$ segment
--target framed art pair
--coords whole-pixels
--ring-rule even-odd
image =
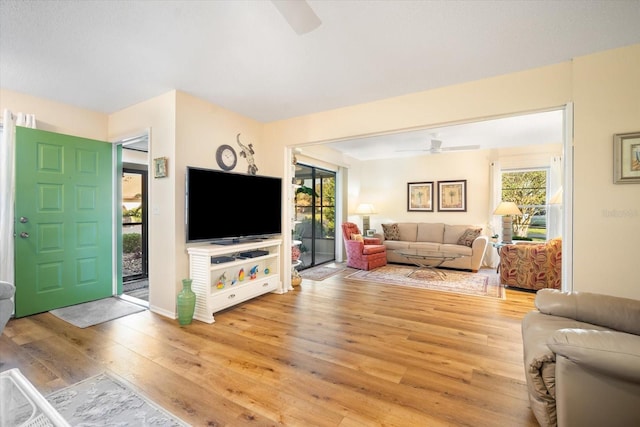
[[[467,208],[466,205],[467,197],[466,180],[454,180],[452,181],[439,181],[436,183],[437,189],[437,210],[440,212],[466,212]],[[434,188],[434,181],[428,182],[409,182],[407,188],[408,194],[407,198],[408,202],[407,210],[421,212],[433,212],[436,199]]]

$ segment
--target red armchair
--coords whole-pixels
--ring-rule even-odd
[[[359,230],[357,225],[353,223],[347,222],[342,224],[343,237],[347,255],[347,266],[363,270],[370,270],[387,264],[386,251],[386,247],[382,244],[378,238],[373,238],[363,237]]]
[[[500,255],[500,283],[509,286],[526,289],[537,290],[544,288],[561,289],[562,241],[559,237],[545,243],[533,244],[506,245],[501,248]]]

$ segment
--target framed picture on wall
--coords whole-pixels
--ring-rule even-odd
[[[160,178],[167,177],[168,171],[167,172],[168,164],[168,158],[166,157],[161,157],[159,158],[155,158],[153,162],[154,164],[154,177],[156,178]]]
[[[434,212],[434,199],[433,182],[410,182],[408,185],[408,211]]]
[[[449,212],[466,212],[467,208],[466,205],[467,195],[466,197],[467,190],[466,186],[467,182],[466,180],[456,180],[454,181],[438,181],[438,211]]]
[[[640,183],[640,132],[633,132],[635,133],[614,134],[614,184],[629,183]]]

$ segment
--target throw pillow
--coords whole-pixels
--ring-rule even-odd
[[[457,244],[466,246],[471,247],[473,243],[474,240],[479,236],[481,232],[481,228],[469,228],[465,230],[465,231],[460,237],[457,242]]]
[[[385,240],[400,240],[400,233],[399,229],[398,224],[392,223],[394,224],[382,224],[383,231]]]
[[[364,243],[364,239],[362,235],[360,234],[355,234],[355,233],[351,235],[351,240],[359,241]]]

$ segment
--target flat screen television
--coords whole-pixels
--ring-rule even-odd
[[[186,243],[207,241],[219,244],[231,244],[257,238],[262,238],[280,234],[282,230],[282,179],[275,177],[249,175],[192,167],[186,167]]]

